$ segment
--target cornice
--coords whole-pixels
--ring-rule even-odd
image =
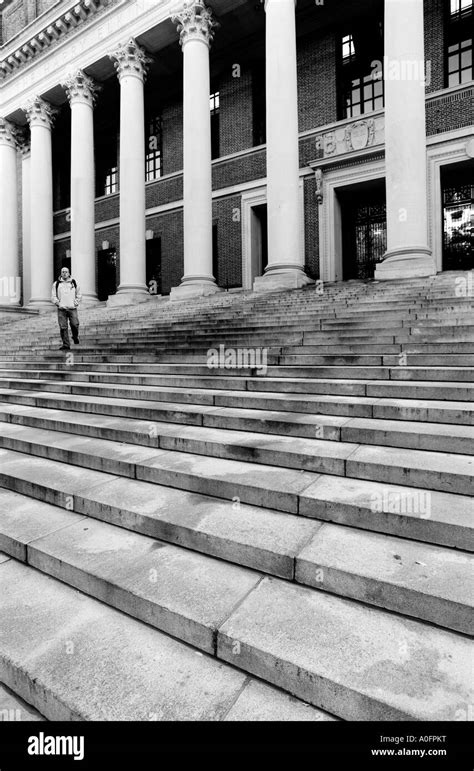
[[[45,14],[37,21],[42,21],[39,25],[31,24],[30,34],[26,36],[22,33],[6,43],[0,50],[2,57],[0,61],[0,81],[4,80],[23,66],[30,63],[89,20],[110,6],[114,5],[119,0],[74,0],[74,2],[61,6],[62,10],[56,9],[56,17]]]

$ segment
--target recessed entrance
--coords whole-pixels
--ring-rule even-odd
[[[341,209],[342,235],[343,280],[357,279],[364,280],[373,278],[377,263],[382,260],[387,248],[386,218],[385,186],[383,180],[376,180],[359,185],[341,188],[338,192],[338,196]]]
[[[474,161],[442,168],[441,174],[443,219],[443,270],[469,270],[474,268]]]
[[[161,286],[162,282],[161,277],[161,237],[146,240],[146,284],[149,290],[153,294],[161,294]]]
[[[252,207],[251,212],[251,272],[252,284],[256,277],[263,275],[265,269],[268,263],[268,229],[267,204],[260,204]]]
[[[103,301],[107,300],[109,296],[115,294],[117,290],[117,274],[116,267],[117,257],[115,249],[98,250],[98,297],[99,301]]]

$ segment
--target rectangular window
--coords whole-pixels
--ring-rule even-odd
[[[114,167],[105,171],[104,195],[109,195],[118,192],[118,167]]]
[[[473,0],[446,0],[447,4],[446,41],[446,83],[448,87],[470,82],[474,77],[473,70]]]
[[[366,113],[382,109],[384,105],[383,56],[383,32],[382,23],[376,20],[366,20],[341,36],[339,42],[338,83],[339,119],[361,116]]]
[[[220,94],[218,90],[216,90],[210,94],[210,104],[211,126],[211,155],[212,159],[220,158],[220,140],[219,136],[220,128]]]
[[[156,116],[148,120],[147,127],[145,166],[145,177],[146,181],[151,181],[159,178],[163,175],[162,152],[162,121],[161,116]]]

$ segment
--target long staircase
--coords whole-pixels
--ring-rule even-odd
[[[350,282],[269,295],[225,293],[180,305],[157,299],[134,307],[82,309],[81,344],[68,354],[61,353],[55,314],[3,314],[0,319],[0,684],[42,719],[77,720],[464,720],[472,713],[474,422],[474,296],[458,288],[472,286],[473,273],[444,273],[430,279],[382,283]],[[209,367],[209,351],[219,352],[221,367]],[[232,358],[243,352],[251,358],[238,367]]]

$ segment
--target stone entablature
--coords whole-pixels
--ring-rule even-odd
[[[46,14],[45,18],[40,17],[35,24],[31,25],[31,29],[26,31],[26,35],[22,34],[7,43],[2,49],[2,58],[0,62],[0,79],[5,79],[12,73],[31,61],[40,54],[46,50],[57,41],[64,37],[102,9],[113,4],[116,0],[75,0],[75,2],[64,5],[61,12],[57,17]],[[57,9],[54,10],[57,15]]]

